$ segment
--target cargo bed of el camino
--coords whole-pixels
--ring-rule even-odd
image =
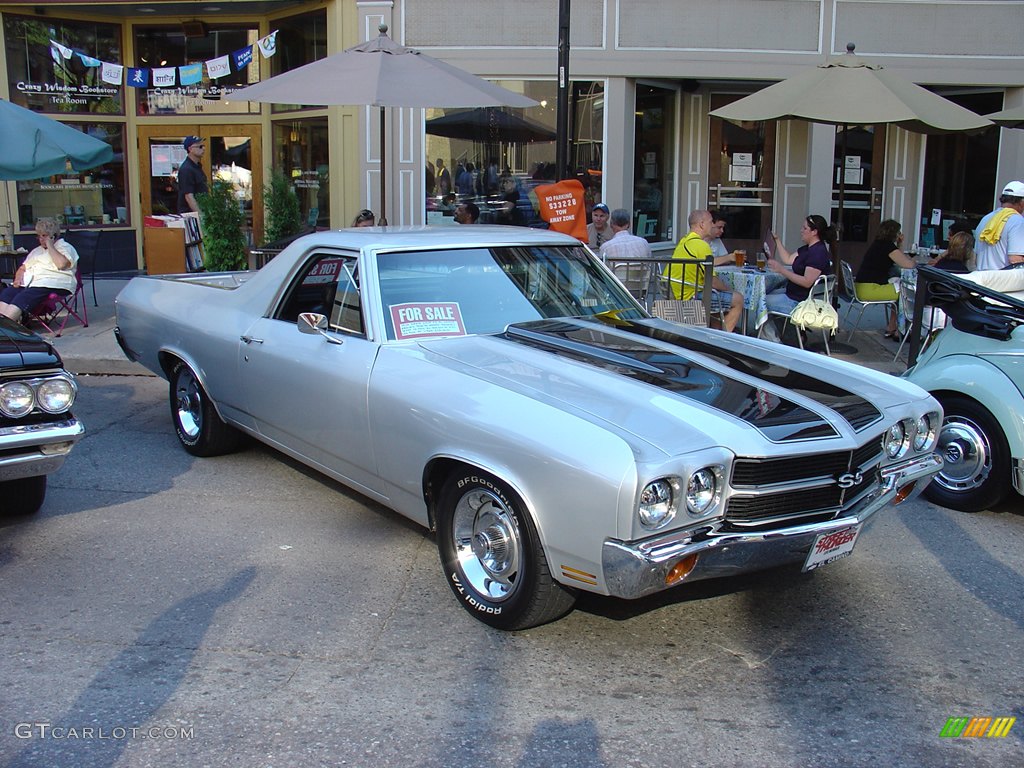
[[[444,577],[460,604],[483,622],[509,631],[539,625],[568,613],[579,590],[631,599],[695,581],[791,563],[810,571],[872,544],[863,527],[880,510],[918,495],[942,464],[934,449],[943,414],[936,400],[913,384],[841,361],[707,328],[678,325],[650,317],[601,262],[572,237],[527,228],[465,227],[325,231],[297,240],[256,274],[134,278],[117,298],[117,337],[127,356],[169,380],[170,419],[184,450],[201,457],[238,449],[243,433],[264,442],[435,531]]]

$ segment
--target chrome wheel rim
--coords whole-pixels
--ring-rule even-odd
[[[199,436],[202,425],[202,404],[200,387],[193,373],[189,370],[184,370],[178,375],[175,396],[177,418],[183,432],[190,439],[195,439]]]
[[[977,489],[987,480],[992,470],[992,450],[986,434],[974,421],[962,416],[955,416],[945,419],[938,441],[938,451],[944,458],[943,468],[936,476],[934,481],[941,487],[952,492],[963,492]]]
[[[498,496],[488,490],[478,489],[464,494],[459,500],[453,516],[452,538],[457,559],[466,582],[479,594],[494,602],[500,602],[509,598],[514,592],[518,583],[522,552],[522,543],[518,525],[512,512]]]

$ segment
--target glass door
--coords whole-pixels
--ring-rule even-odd
[[[761,250],[764,236],[773,221],[776,121],[753,121],[735,122],[710,117],[708,207],[725,215],[726,229],[723,237],[729,249],[746,249],[748,254],[754,254]],[[717,109],[739,99],[740,95],[711,94],[711,110]]]
[[[635,116],[635,139],[633,232],[653,243],[674,240],[670,213],[673,205],[676,159],[676,122],[677,88],[638,83],[636,87]]]
[[[204,172],[209,180],[215,178],[230,182],[246,218],[246,236],[249,243],[261,242],[263,229],[263,181],[261,130],[259,125],[209,125],[176,124],[163,126],[146,125],[138,127],[141,191],[143,215],[177,214],[177,169],[186,156],[181,143],[187,135],[199,135],[205,140],[207,149],[202,160]]]
[[[884,176],[885,138],[886,126],[858,125],[837,128],[835,141],[831,222],[837,221],[840,195],[840,183],[844,178],[842,226],[840,233],[840,241],[866,243],[872,241],[880,221],[882,188]],[[911,233],[915,230],[911,222],[903,222],[906,232]]]

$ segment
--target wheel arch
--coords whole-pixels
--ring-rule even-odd
[[[212,394],[204,371],[191,356],[184,352],[179,350],[161,349],[158,354],[158,359],[165,378],[169,383],[176,363],[183,362],[192,370],[206,394],[215,411],[220,419],[228,423],[221,411],[218,399]]]
[[[517,481],[501,469],[462,457],[450,455],[439,455],[430,459],[424,467],[422,482],[422,490],[428,513],[428,529],[435,533],[437,528],[437,502],[444,484],[452,475],[461,471],[475,471],[489,474],[507,484],[522,505],[524,513],[528,514],[544,546],[544,535],[536,513],[527,495]]]

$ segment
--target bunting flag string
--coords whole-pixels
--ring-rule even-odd
[[[76,54],[86,67],[99,68],[102,82],[114,85],[124,84],[138,88],[154,87],[158,88],[173,87],[177,85],[193,85],[202,81],[204,68],[209,78],[215,80],[229,75],[232,71],[238,72],[247,68],[253,61],[254,47],[258,48],[264,59],[276,55],[276,38],[279,30],[275,30],[253,44],[210,60],[176,67],[139,68],[103,61],[63,45],[53,39],[49,40],[51,58],[57,64],[62,64]]]

